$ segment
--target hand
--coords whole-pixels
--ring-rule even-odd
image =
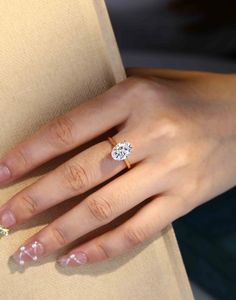
[[[235,122],[236,106],[234,93],[235,79],[233,75],[222,75],[202,73],[166,72],[154,70],[130,70],[130,74],[137,74],[118,84],[103,94],[81,104],[75,109],[45,125],[31,137],[19,144],[1,159],[0,170],[1,183],[9,183],[22,176],[43,163],[84,143],[114,127],[118,132],[113,136],[117,142],[126,140],[133,145],[133,150],[128,158],[132,168],[118,176],[112,178],[126,168],[124,161],[113,160],[110,154],[112,147],[107,139],[88,148],[64,163],[15,195],[0,208],[0,219],[3,226],[10,228],[25,222],[39,213],[70,198],[83,193],[111,178],[108,183],[89,195],[81,202],[28,239],[12,257],[19,265],[46,256],[92,231],[110,222],[134,207],[143,204],[132,217],[113,229],[79,245],[64,256],[58,259],[60,266],[75,266],[87,263],[91,263],[118,256],[155,235],[172,222],[208,200],[234,186],[236,179],[236,129]],[[143,77],[138,74],[148,75]]]

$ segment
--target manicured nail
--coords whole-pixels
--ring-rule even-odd
[[[57,262],[61,267],[74,266],[82,265],[87,263],[88,259],[86,253],[79,251],[80,252],[72,253],[68,255],[63,256],[58,259]]]
[[[2,225],[4,227],[8,228],[14,225],[16,222],[15,216],[13,214],[9,209],[7,209],[3,211],[0,215],[0,225]]]
[[[0,164],[0,183],[5,181],[7,180],[11,177],[11,173],[8,167],[4,164]]]
[[[34,262],[38,260],[39,257],[43,255],[44,251],[43,245],[37,241],[35,241],[31,243],[26,245],[21,246],[11,257],[14,261],[16,263],[23,266],[27,262],[34,261]]]

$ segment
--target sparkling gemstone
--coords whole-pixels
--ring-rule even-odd
[[[4,227],[0,225],[0,237],[7,236],[9,233],[9,229],[5,228]]]
[[[114,146],[112,150],[111,154],[113,158],[113,159],[118,160],[122,160],[126,159],[131,152],[132,148],[132,146],[129,142],[125,141],[123,141]]]

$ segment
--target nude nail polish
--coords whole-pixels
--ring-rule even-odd
[[[11,257],[14,261],[16,263],[22,266],[24,266],[26,262],[30,262],[31,261],[36,262],[40,256],[42,256],[44,252],[44,248],[42,244],[37,241],[35,241],[26,245],[21,246]]]
[[[5,181],[9,179],[11,177],[11,173],[9,169],[6,165],[1,163],[0,166],[0,183]]]
[[[15,225],[16,221],[14,214],[8,209],[4,210],[0,213],[0,223],[3,227],[8,228],[14,225]]]
[[[60,257],[57,261],[57,263],[62,267],[72,266],[76,266],[86,264],[88,260],[87,255],[87,254],[81,251],[73,253]]]

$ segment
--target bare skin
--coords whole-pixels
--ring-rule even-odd
[[[65,246],[95,229],[109,223],[127,211],[149,199],[132,217],[113,229],[79,245],[71,250],[57,261],[63,267],[92,263],[121,255],[136,246],[151,238],[176,219],[186,214],[196,207],[236,185],[236,100],[235,75],[150,69],[129,69],[128,73],[130,77],[112,88],[105,93],[80,105],[75,109],[43,126],[40,130],[6,154],[0,161],[0,179],[2,184],[13,182],[41,164],[84,143],[114,127],[118,130],[114,137],[117,142],[127,140],[132,144],[134,149],[129,158],[132,168],[128,170],[91,194],[80,203],[45,227],[29,239],[14,253],[13,260],[22,265],[29,261],[44,257]],[[0,208],[0,223],[8,228],[24,223],[39,213],[72,197],[79,195],[116,175],[126,168],[124,161],[115,161],[109,154],[112,148],[107,139],[83,151],[16,194]],[[86,126],[89,119],[91,126]]]

